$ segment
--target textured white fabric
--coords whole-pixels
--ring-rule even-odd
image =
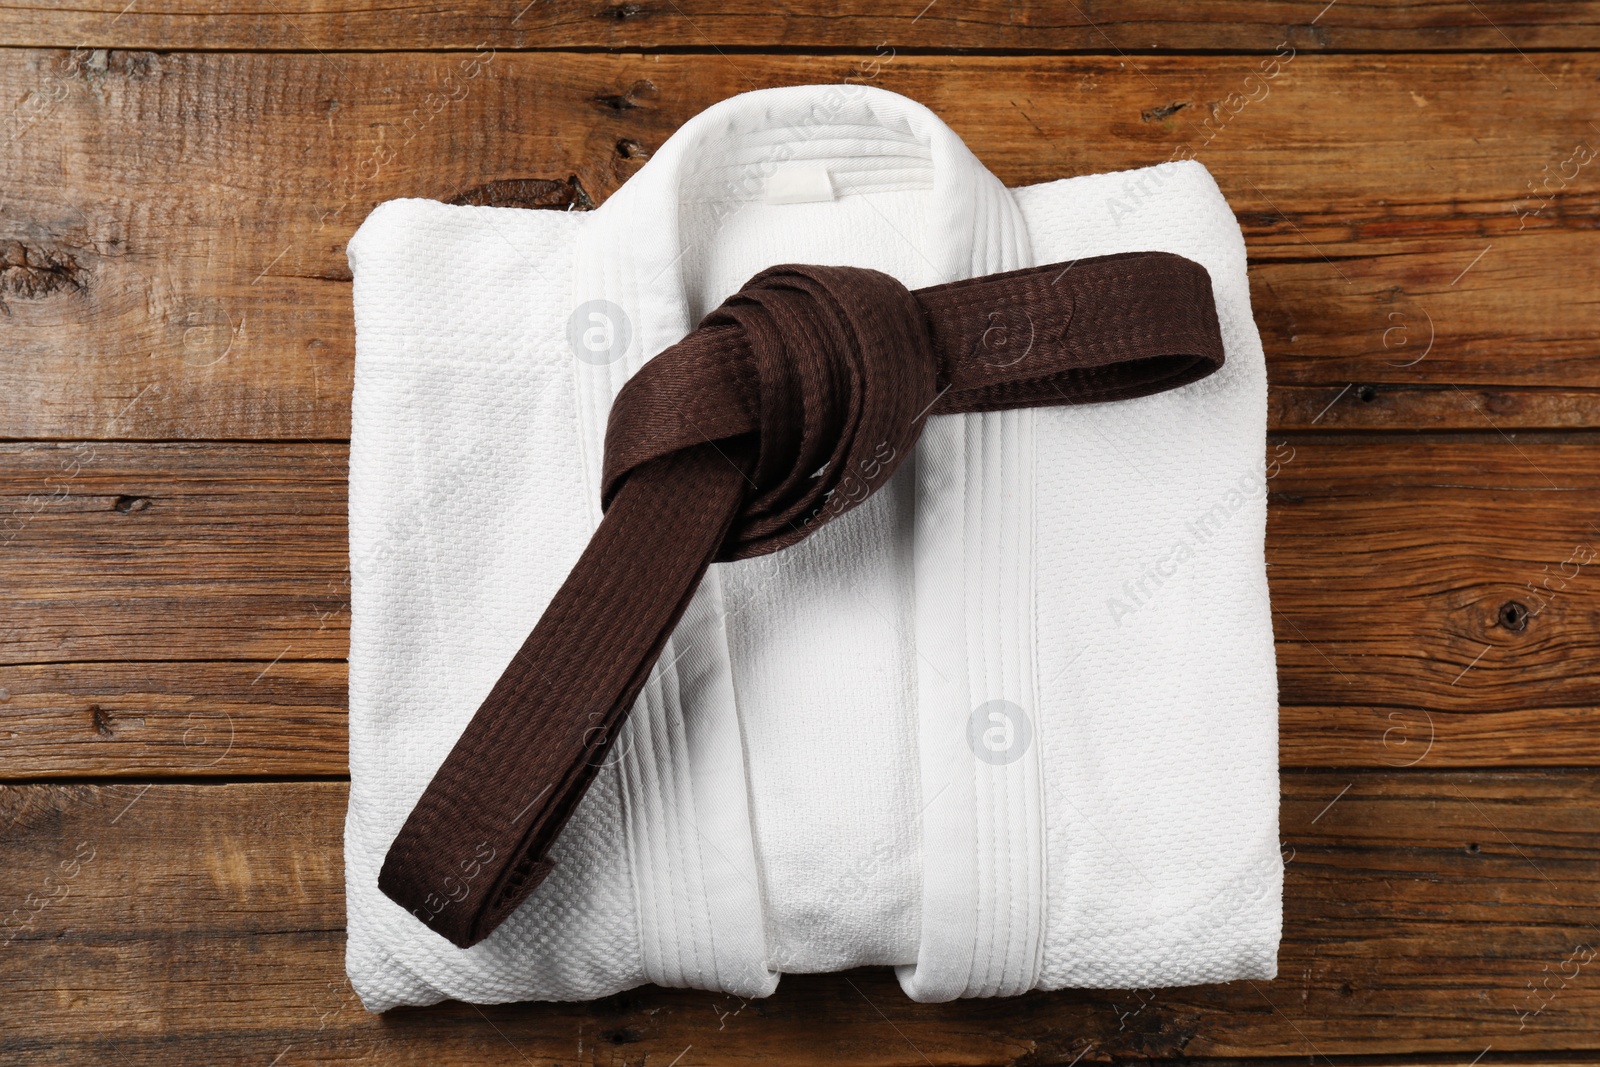
[[[1227,360],[1220,372],[1182,389],[1126,402],[1037,411],[1035,616],[1041,685],[1039,715],[1047,788],[1050,907],[1042,986],[1136,988],[1273,976],[1280,928],[1282,865],[1277,834],[1277,690],[1264,559],[1266,378],[1264,357],[1250,310],[1243,238],[1219,191],[1201,165],[1186,161],[1128,174],[1087,176],[1016,190],[1036,246],[1058,260],[1136,250],[1173,251],[1203,264],[1211,275]]]
[[[350,978],[370,1010],[439,1000],[590,999],[646,982],[767,995],[781,973],[894,964],[909,995],[925,1001],[1069,986],[1141,987],[1273,975],[1279,926],[1275,678],[1263,559],[1265,364],[1250,314],[1242,242],[1228,207],[1202,167],[1190,162],[1006,191],[933,113],[897,95],[858,86],[814,86],[745,93],[693,118],[597,211],[578,215],[397,201],[378,207],[351,241],[358,345],[351,453],[351,799],[346,831]],[[934,417],[901,472],[866,504],[781,554],[712,568],[595,784],[557,845],[555,873],[499,931],[469,951],[453,948],[376,891],[376,869],[406,814],[581,550],[598,516],[598,470],[606,409],[625,379],[763,266],[785,261],[875,266],[914,287],[1043,262],[1142,248],[1181,252],[1211,271],[1228,361],[1216,376],[1162,396],[1111,405]],[[769,176],[821,169],[835,199],[766,196]]]

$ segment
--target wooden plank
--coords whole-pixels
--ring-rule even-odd
[[[0,667],[0,779],[82,775],[126,777],[188,775],[344,775],[347,770],[347,671],[344,662],[285,660],[274,662],[82,663]]]
[[[0,10],[0,40],[7,44],[167,49],[314,50],[459,49],[485,44],[499,48],[693,49],[701,52],[720,47],[888,48],[1127,51],[1171,49],[1271,49],[1287,37],[1308,49],[1380,50],[1593,48],[1600,44],[1600,9],[1586,1],[1522,5],[1501,0],[1423,5],[1394,0],[1360,4],[1328,4],[1323,0],[1274,0],[1264,3],[1214,0],[1177,9],[1153,0],[1131,0],[1109,9],[1062,0],[982,1],[961,4],[914,2],[887,8],[860,0],[843,0],[818,10],[762,4],[731,5],[703,0],[551,0],[506,5],[477,0],[445,6],[396,8],[349,0],[285,3],[267,11],[239,3],[211,3],[203,17],[177,0],[146,0],[130,8],[113,0],[43,8],[10,0]]]
[[[7,538],[0,587],[9,633],[0,647],[5,776],[344,773],[343,663],[348,643],[344,448],[320,444],[100,444],[0,445],[0,537]],[[1283,708],[1282,760],[1289,766],[1431,767],[1600,764],[1600,675],[1596,655],[1600,618],[1600,442],[1328,436],[1272,442],[1268,548]]]
[[[907,1002],[886,970],[784,978],[775,997],[755,1003],[699,992],[646,988],[589,1004],[535,1004],[479,1009],[460,1004],[377,1019],[364,1013],[342,981],[342,786],[336,783],[7,787],[0,794],[9,942],[0,981],[8,1016],[0,1052],[34,1063],[172,1063],[180,1054],[205,1063],[359,1062],[458,1064],[519,1062],[670,1062],[693,1045],[692,1062],[755,1059],[774,1064],[973,1064],[1227,1057],[1451,1053],[1593,1049],[1600,990],[1592,972],[1600,892],[1593,874],[1600,859],[1600,774],[1552,772],[1507,774],[1328,772],[1284,775],[1285,931],[1278,980],[1160,991],[1073,992],[927,1006]]]
[[[1494,432],[1498,430],[1588,428],[1600,423],[1600,378],[1593,376],[1600,344],[1600,272],[1593,235],[1555,230],[1497,233],[1443,242],[1356,238],[1351,258],[1313,258],[1301,263],[1263,261],[1251,267],[1252,303],[1269,361],[1269,422],[1275,430],[1359,430],[1438,429]],[[1321,238],[1308,237],[1308,247],[1326,248]],[[1530,318],[1535,307],[1542,307],[1543,322]]]
[[[346,446],[342,445],[226,445],[80,442],[0,446],[8,476],[0,481],[0,539],[5,547],[0,617],[0,654],[8,664],[95,661],[342,659],[347,650]]]
[[[1483,727],[1506,738],[1517,728],[1518,714],[1536,707],[1560,711],[1550,721],[1590,722],[1600,695],[1596,635],[1600,611],[1600,528],[1592,500],[1600,484],[1595,443],[1542,443],[1493,436],[1480,441],[1377,439],[1357,436],[1273,446],[1281,461],[1268,498],[1268,556],[1283,697],[1288,704],[1358,704],[1420,731],[1424,712],[1474,713]],[[1528,752],[1520,740],[1504,756]]]
[[[1588,247],[1600,206],[1591,92],[1600,69],[1597,55],[1271,56],[1088,57],[533,55],[484,50],[454,54],[177,54],[16,50],[0,71],[0,97],[12,100],[0,222],[0,345],[0,436],[130,438],[339,438],[347,435],[352,343],[345,241],[373,204],[398,196],[568,204],[601,201],[687,118],[732,93],[761,86],[851,79],[906,93],[939,111],[1004,182],[1017,185],[1195,155],[1212,169],[1246,228],[1279,428],[1563,428],[1597,424],[1600,266]]]

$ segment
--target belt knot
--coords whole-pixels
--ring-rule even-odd
[[[695,331],[651,360],[623,387],[612,408],[606,434],[602,502],[607,508],[627,478],[645,465],[684,450],[712,446],[743,474],[747,488],[742,506],[717,558],[728,561],[769,553],[796,543],[814,528],[863,501],[888,478],[913,447],[938,393],[940,368],[924,312],[916,297],[896,279],[872,269],[784,264],[764,270],[703,319]]]

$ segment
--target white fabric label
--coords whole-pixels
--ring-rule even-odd
[[[827,167],[820,165],[787,167],[774,173],[768,178],[765,189],[765,201],[770,204],[787,204],[831,201],[836,198]]]

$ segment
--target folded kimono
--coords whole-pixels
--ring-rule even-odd
[[[1006,190],[930,110],[882,89],[832,84],[750,92],[696,115],[597,211],[576,214],[396,201],[379,206],[350,241],[358,338],[350,468],[350,802],[346,828],[349,977],[366,1006],[602,997],[646,982],[764,997],[783,974],[891,964],[908,996],[924,1002],[1068,987],[1145,988],[1274,976],[1283,874],[1277,839],[1276,684],[1265,562],[1265,362],[1250,311],[1242,235],[1209,174],[1195,161]],[[412,809],[562,584],[600,521],[608,413],[622,385],[761,270],[781,262],[873,268],[914,289],[1039,265],[1150,251],[1186,257],[1208,274],[1225,361],[1215,373],[1166,392],[1108,403],[928,415],[916,446],[877,492],[781,553],[711,565],[553,850],[551,871],[509,918],[471,948],[458,948],[378,889],[379,869]],[[610,662],[603,637],[590,651],[598,671]]]

